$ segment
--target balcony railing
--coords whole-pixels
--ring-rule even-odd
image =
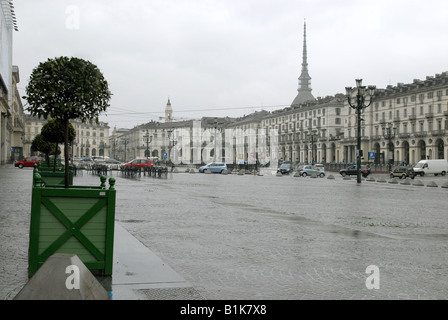
[[[398,136],[399,138],[404,139],[410,138],[411,134],[409,133],[399,133]]]
[[[414,133],[415,137],[426,137],[428,133],[426,132],[428,131],[423,131],[419,132],[416,132]]]
[[[432,132],[431,130],[431,135],[434,136],[443,136],[447,134],[447,131],[445,130],[433,130]]]

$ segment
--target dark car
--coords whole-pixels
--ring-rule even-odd
[[[358,166],[354,165],[344,169],[342,169],[338,172],[344,177],[347,175],[357,175],[357,167]],[[363,177],[367,177],[371,172],[371,168],[365,165],[361,165],[360,171]]]
[[[397,177],[401,179],[405,179],[407,177],[411,177],[409,178],[413,179],[415,178],[415,174],[413,169],[414,168],[410,167],[401,166],[395,169],[390,173],[390,177],[393,178]]]
[[[290,173],[292,169],[291,167],[291,163],[282,163],[278,169],[278,173],[279,172],[283,174],[288,174]]]
[[[21,169],[24,167],[33,167],[35,163],[36,164],[39,164],[39,162],[45,160],[41,157],[35,156],[31,156],[19,161],[15,162],[15,167],[19,167]]]

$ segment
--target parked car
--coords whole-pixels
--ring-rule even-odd
[[[323,177],[325,176],[325,172],[319,168],[315,167],[311,165],[306,165],[299,167],[299,172],[298,170],[299,176],[305,177],[308,175],[312,175],[313,173],[321,177]]]
[[[209,170],[213,173],[221,173],[225,171],[227,171],[227,167],[226,163],[222,162],[212,162],[208,164],[199,168],[199,172],[203,173],[204,171],[208,169]]]
[[[342,169],[338,172],[344,177],[347,175],[357,175],[357,167],[356,165],[352,165],[347,168],[343,169]],[[361,166],[360,170],[363,177],[367,177],[371,172],[371,168],[365,165],[361,165]]]
[[[410,167],[401,166],[395,169],[390,173],[390,177],[393,178],[397,177],[401,179],[405,179],[407,177],[411,177],[409,178],[413,179],[415,178],[415,174],[413,169],[414,168]]]
[[[288,163],[283,162],[285,163],[282,163],[278,169],[278,173],[279,172],[283,174],[289,174],[291,171],[292,170],[291,163],[287,162]]]
[[[24,167],[33,167],[35,163],[36,164],[39,164],[39,162],[45,160],[41,157],[35,156],[29,156],[31,157],[26,157],[26,158],[22,160],[16,161],[14,165],[19,168],[21,169]]]
[[[104,164],[105,163],[109,170],[116,170],[120,169],[120,168],[123,163],[115,159],[110,159],[110,158],[106,160],[105,160]]]
[[[151,161],[152,160],[141,158],[143,159],[138,158],[130,161],[124,164],[124,166],[141,167],[152,167],[154,166]]]

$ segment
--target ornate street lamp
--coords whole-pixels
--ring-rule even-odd
[[[393,147],[392,140],[393,139],[394,139],[396,135],[397,128],[395,127],[391,128],[391,126],[387,126],[389,127],[382,127],[383,134],[384,138],[388,140],[388,149],[389,153],[388,158],[388,168],[389,172],[391,171],[392,167],[392,163],[394,158],[393,154],[393,150],[392,145]]]
[[[146,133],[143,137],[143,141],[146,142],[146,158],[148,159],[150,156],[149,148],[149,144],[152,142],[152,138],[153,138],[149,133],[148,129],[146,129]]]
[[[314,137],[316,137],[319,135],[314,131],[313,130],[310,134],[306,134],[307,137],[310,138],[311,138],[311,151],[312,165],[314,165],[317,160],[317,145],[315,149]]]
[[[129,139],[127,138],[122,138],[122,142],[124,145],[124,162],[127,162],[127,144],[129,143]]]
[[[361,123],[364,119],[361,118],[361,114],[363,110],[371,105],[375,92],[376,86],[368,86],[366,91],[366,86],[362,86],[362,79],[356,79],[356,88],[346,87],[346,96],[350,107],[356,110],[357,114],[357,183],[361,183],[361,172],[360,172],[362,152],[361,147]],[[352,94],[356,93],[355,99],[352,104]],[[368,104],[365,102],[368,101]]]
[[[172,129],[167,130],[168,136],[168,156],[169,162],[172,162],[171,155],[171,151],[172,147],[171,145],[171,141],[173,141],[173,147],[174,145],[174,138],[175,140],[174,134],[172,135],[173,131],[174,133],[174,128],[170,128]],[[173,139],[170,138],[172,137]]]

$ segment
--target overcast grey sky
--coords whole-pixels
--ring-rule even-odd
[[[13,34],[13,64],[19,66],[21,81],[18,88],[23,96],[31,71],[41,62],[59,56],[74,56],[88,60],[98,66],[103,73],[113,94],[109,110],[100,117],[111,126],[130,128],[163,117],[167,98],[171,100],[174,118],[181,120],[209,116],[239,116],[263,109],[270,111],[275,110],[274,106],[289,106],[297,94],[302,59],[303,25],[306,18],[309,72],[315,97],[345,93],[345,86],[355,86],[355,78],[363,78],[365,84],[385,88],[388,84],[407,83],[448,70],[448,1],[442,0],[168,0],[13,0],[19,31]]]

